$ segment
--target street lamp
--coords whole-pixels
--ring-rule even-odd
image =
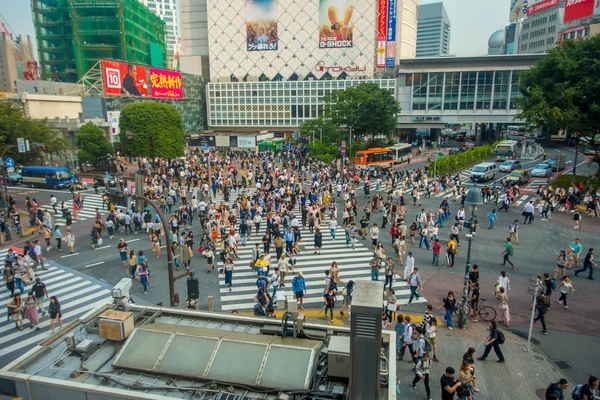
[[[476,184],[474,187],[468,190],[464,204],[471,212],[471,216],[469,222],[469,233],[465,236],[468,240],[468,247],[463,287],[462,300],[459,311],[459,328],[465,329],[467,320],[467,311],[469,276],[471,265],[470,260],[472,240],[475,233],[474,214],[478,207],[483,204],[483,198],[479,189],[478,189]]]

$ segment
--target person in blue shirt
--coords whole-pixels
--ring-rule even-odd
[[[298,303],[298,307],[300,310],[304,310],[303,305],[303,297],[306,292],[306,286],[305,281],[303,277],[303,273],[301,271],[292,279],[292,290],[296,297]]]
[[[287,232],[285,233],[284,237],[286,244],[286,253],[288,253],[288,254],[292,252],[293,244],[295,240],[295,236],[292,228],[289,228]]]
[[[489,213],[488,218],[490,222],[488,229],[493,229],[494,227],[495,222],[497,219],[496,209],[494,209]]]

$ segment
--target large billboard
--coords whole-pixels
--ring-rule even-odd
[[[388,6],[387,29],[387,49],[386,67],[393,68],[395,64],[396,35],[396,20],[397,4],[396,0],[388,0]]]
[[[385,66],[385,50],[387,31],[387,0],[379,0],[377,12],[378,14],[377,27],[378,31],[377,44],[377,58],[376,65],[379,69]]]
[[[246,0],[246,21],[247,43],[247,51],[253,51],[278,50],[278,27],[277,0]]]
[[[320,0],[319,7],[319,48],[343,48],[352,47],[354,24],[352,18],[354,9],[349,0]]]
[[[104,81],[104,87],[106,95],[121,95],[144,96],[148,96],[147,73],[146,67],[114,61],[106,60],[102,60],[102,70]]]
[[[600,0],[566,0],[565,8],[564,13],[564,23],[576,20],[585,17],[590,16],[594,13],[595,3]]]
[[[174,98],[179,99],[183,98],[182,80],[181,73],[176,71],[172,71],[153,68],[150,68],[150,72],[151,98]]]
[[[516,21],[527,16],[528,0],[510,0],[510,11],[509,20],[511,23]]]
[[[543,0],[541,1],[534,3],[536,4],[531,4],[527,9],[527,16],[530,16],[539,12],[558,6],[560,2],[560,0]]]

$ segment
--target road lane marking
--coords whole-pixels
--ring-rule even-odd
[[[111,247],[111,245],[107,245],[105,246],[99,247],[94,249],[95,251],[98,250]]]
[[[84,268],[88,268],[99,265],[104,264],[104,261],[100,261],[102,262],[99,262],[91,264],[85,266]]]
[[[78,253],[69,254],[62,256],[61,257],[61,258],[65,258],[77,255],[80,253],[76,252]]]

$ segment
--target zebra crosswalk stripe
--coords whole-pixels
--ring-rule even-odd
[[[79,219],[73,221],[73,223],[96,218],[96,208],[103,214],[107,214],[109,211],[104,208],[102,195],[90,194],[84,195],[84,208],[79,210]],[[51,207],[47,207],[51,214],[53,225],[62,226],[66,226],[66,220],[62,217],[62,213],[58,209],[60,206],[60,202],[57,206],[58,214],[53,216]],[[66,206],[73,215],[73,200],[64,201]]]
[[[324,223],[321,230],[323,238],[323,245],[320,255],[313,253],[314,243],[313,236],[307,229],[301,228],[300,232],[302,236],[300,243],[301,252],[297,257],[295,272],[302,271],[307,289],[304,299],[304,304],[309,306],[323,303],[323,290],[325,286],[325,271],[329,270],[332,262],[336,261],[339,269],[340,279],[344,282],[351,280],[370,279],[371,271],[369,263],[373,256],[371,249],[363,245],[362,241],[358,240],[354,250],[346,246],[344,228],[338,227],[336,231],[336,241],[332,237],[329,229]],[[259,234],[253,234],[253,240],[249,241],[247,246],[239,246],[238,251],[239,259],[234,260],[233,288],[231,292],[224,282],[224,275],[219,276],[221,300],[221,307],[223,311],[251,309],[254,305],[254,297],[257,292],[256,280],[258,275],[249,268],[252,251],[255,243],[260,243],[267,227],[261,226]],[[410,296],[410,290],[404,281],[395,281],[394,286],[399,304],[406,304]],[[280,287],[278,291],[289,295],[293,294],[291,288],[294,273],[290,271],[286,275],[284,288]],[[273,274],[276,263],[276,257],[272,254],[272,266],[268,274]],[[342,299],[341,294],[338,298],[338,307],[341,307]],[[381,269],[379,279],[384,281],[383,269]],[[417,302],[427,302],[422,296]],[[217,266],[223,267],[220,261]],[[272,294],[272,287],[268,294]]]
[[[88,280],[86,276],[56,265],[52,261],[47,261],[48,270],[37,270],[36,273],[46,285],[49,296],[57,296],[61,305],[62,317],[63,324],[70,322],[96,307],[103,304],[112,303],[110,286],[101,282]],[[39,331],[30,329],[28,320],[23,320],[24,332],[16,329],[13,321],[8,319],[7,308],[3,306],[0,310],[0,367],[7,364],[30,349],[34,345],[48,337],[51,331],[48,317],[40,315]],[[3,284],[0,290],[0,303],[5,304],[10,300],[10,293]],[[0,254],[0,259],[4,259],[9,249],[1,249]],[[24,301],[32,285],[26,285],[23,297]],[[49,300],[44,299],[44,310],[48,308]],[[60,329],[57,322],[54,329]]]

